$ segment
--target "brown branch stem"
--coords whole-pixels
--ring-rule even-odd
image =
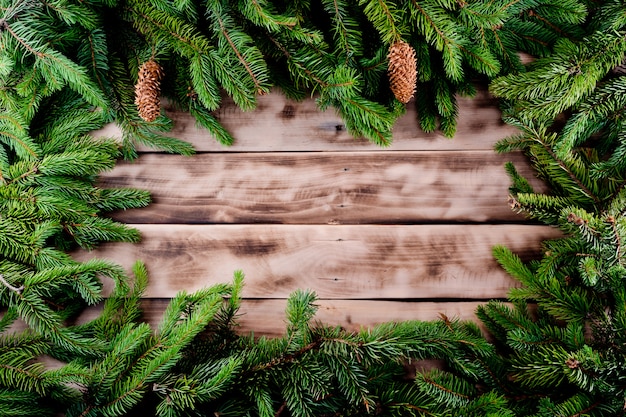
[[[16,292],[17,294],[21,294],[21,292],[25,289],[24,285],[19,286],[21,287],[16,287],[12,285],[7,281],[4,278],[2,274],[0,274],[0,283],[1,283],[7,288],[12,291]]]

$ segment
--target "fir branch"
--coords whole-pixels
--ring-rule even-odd
[[[626,81],[623,77],[613,80],[608,80],[600,84],[588,98],[580,103],[576,113],[571,117],[568,120],[562,131],[557,150],[561,154],[568,152],[588,138],[593,134],[599,131],[612,119],[616,118],[626,110]]]
[[[306,76],[305,79],[314,81],[315,83],[323,88],[327,87],[327,85],[323,79],[319,76],[311,69],[305,65],[284,45],[277,39],[271,36],[269,38],[272,42],[282,53],[287,59],[289,63]]]
[[[501,150],[506,150],[516,148],[523,148],[524,144],[531,141],[539,145],[541,150],[550,159],[547,161],[538,161],[534,164],[537,169],[543,169],[553,163],[568,177],[581,193],[592,200],[597,204],[601,202],[600,198],[588,188],[586,184],[572,171],[571,166],[559,157],[553,147],[551,142],[555,140],[555,135],[546,134],[544,126],[537,126],[523,116],[512,120],[514,125],[520,128],[524,131],[524,135],[513,137],[506,141],[497,142],[496,149]],[[557,175],[548,178],[553,182]],[[527,148],[533,149],[532,144]],[[535,157],[539,156],[535,153]],[[566,197],[572,197],[571,195]]]
[[[349,4],[342,0],[323,0],[324,9],[329,13],[334,24],[333,32],[337,38],[342,50],[345,55],[347,61],[352,60],[361,55],[363,50],[362,37],[358,24],[348,10]]]
[[[90,32],[87,38],[87,42],[91,65],[92,73],[96,80],[99,86],[102,91],[107,91],[102,77],[99,70],[108,69],[108,66],[102,67],[102,65],[98,63],[98,59],[103,55],[104,55],[106,51],[102,49],[99,49],[96,43],[96,34],[100,35],[104,35],[102,31],[97,32],[93,31],[95,32]]]
[[[534,278],[534,273],[524,264],[520,258],[504,246],[495,246],[492,251],[495,258],[507,272],[518,280],[523,283],[531,282]]]
[[[52,87],[60,88],[60,79],[63,80],[84,97],[91,104],[105,108],[107,107],[107,101],[103,94],[87,76],[83,68],[75,63],[58,51],[44,45],[43,40],[32,38],[32,29],[18,21],[8,24],[6,22],[4,30],[10,34],[23,48],[36,57],[34,68],[39,71]],[[30,34],[31,39],[27,39]],[[16,25],[18,29],[14,30]]]
[[[12,35],[15,40],[25,49],[33,55],[39,57],[43,57],[43,54],[32,47],[14,31],[12,30],[11,26],[7,23],[5,18],[5,20],[3,20],[2,31],[5,31]]]
[[[526,15],[539,21],[551,29],[556,33],[560,35],[565,38],[569,38],[568,34],[563,30],[556,24],[544,17],[540,15],[537,11],[531,9],[526,11]],[[586,11],[578,15],[584,17],[586,15]],[[569,13],[570,16],[575,14],[573,13]]]
[[[359,0],[359,5],[364,7],[363,12],[379,32],[381,39],[384,43],[391,44],[398,42],[401,38],[401,30],[397,28],[397,24],[401,19],[398,18],[399,13],[393,1],[373,0]]]
[[[281,365],[296,362],[300,358],[310,351],[317,349],[321,346],[324,341],[323,339],[317,339],[300,348],[299,350],[273,359],[269,362],[264,363],[256,365],[243,373],[242,376],[245,377],[252,374],[263,371],[272,369]]]
[[[412,21],[420,31],[427,41],[435,46],[437,50],[443,52],[442,56],[445,70],[447,75],[454,80],[460,80],[463,72],[460,65],[461,58],[458,52],[460,41],[456,32],[454,22],[441,10],[434,7],[427,2],[419,3],[415,0],[411,0],[412,9],[410,14]]]
[[[74,4],[67,1],[40,1],[47,8],[55,12],[56,15],[65,23],[70,26],[78,24],[89,30],[93,29],[97,26],[99,18],[95,11],[84,4],[80,3],[78,4]]]
[[[466,60],[475,70],[490,77],[494,77],[500,72],[501,68],[500,62],[494,57],[488,49],[484,49],[478,46],[468,45],[469,46],[460,45],[459,50],[463,52]]]
[[[602,33],[596,33],[580,42],[573,42],[562,39],[556,44],[556,52],[549,57],[536,61],[531,68],[535,70],[524,73],[507,75],[497,79],[490,85],[490,90],[497,96],[510,99],[525,100],[532,104],[525,109],[521,110],[520,113],[536,118],[546,117],[553,118],[563,111],[571,107],[591,93],[597,82],[622,61],[626,48],[622,33],[617,32],[608,34]]]
[[[103,108],[108,108],[108,102],[104,95],[91,80],[87,76],[85,70],[63,55],[51,49],[47,49],[42,52],[40,50],[37,54],[38,59],[35,64],[35,68],[39,69],[42,73],[43,77],[49,82],[58,78],[64,79],[70,87],[83,96],[87,101],[96,106]]]
[[[45,300],[38,291],[30,291],[27,285],[24,291],[18,294],[14,299],[20,316],[27,324],[34,331],[47,338],[61,349],[75,355],[91,357],[98,347],[98,343],[94,340],[84,336],[75,333],[62,326],[60,316],[51,309],[45,302]]]
[[[196,55],[190,59],[189,66],[189,73],[194,92],[203,106],[210,111],[216,110],[220,106],[221,97],[218,84],[212,72],[212,70],[209,57],[205,55]]]
[[[362,135],[380,146],[390,146],[392,141],[391,128],[395,117],[382,106],[356,96],[355,97],[347,98],[336,104],[339,111],[346,122],[346,126],[349,131],[356,135]]]
[[[297,25],[298,21],[295,16],[279,15],[275,13],[273,5],[263,0],[248,0],[250,1],[241,2],[239,10],[249,20],[256,25],[264,27],[271,32],[275,32],[287,30],[293,30]]]
[[[0,363],[0,380],[5,387],[14,388],[25,391],[31,391],[40,395],[46,392],[46,382],[42,375],[44,369],[42,364],[40,363],[22,366],[13,366],[6,363]]]
[[[238,28],[230,17],[219,9],[211,10],[209,17],[218,22],[212,27],[218,38],[217,49],[208,53],[211,59],[207,62],[210,66],[211,73],[219,81],[221,85],[241,108],[245,110],[253,109],[256,105],[256,94],[266,94],[269,90],[268,82],[269,76],[265,60],[261,53],[254,43],[251,37]],[[227,66],[226,63],[232,61],[239,61],[240,66]]]
[[[583,194],[592,199],[595,203],[599,204],[600,200],[595,193],[591,192],[583,182],[581,179],[579,179],[565,162],[559,158],[553,148],[549,146],[542,140],[537,140],[537,142],[543,146],[543,149],[547,152],[563,171],[565,171],[571,180],[582,190]]]
[[[245,70],[253,81],[257,94],[262,94],[267,92],[267,90],[262,88],[260,81],[252,70],[249,63],[244,58],[242,52],[240,52],[230,36],[224,24],[224,22],[218,15],[216,18],[219,24],[220,29],[222,34],[232,49],[240,63],[244,66]]]
[[[438,398],[450,407],[460,407],[468,404],[470,399],[473,394],[473,390],[467,382],[460,379],[455,379],[452,375],[442,371],[432,371],[427,374],[420,374],[416,375],[415,383],[423,390],[434,397]]]
[[[192,103],[189,111],[192,116],[194,116],[199,125],[209,130],[209,131],[218,141],[220,143],[227,146],[231,145],[235,142],[235,138],[223,127],[215,117],[204,109]]]
[[[189,58],[196,54],[207,54],[214,49],[210,43],[195,27],[148,4],[136,0],[132,0],[125,5],[124,9],[132,16],[136,16],[137,18],[130,17],[131,21],[140,32],[147,36],[152,36],[156,42],[160,35],[165,35],[176,44],[180,46],[179,52]]]
[[[148,339],[151,332],[149,326],[145,324],[135,325],[131,323],[125,323],[119,329],[108,345],[112,347],[103,358],[92,367],[92,377],[88,383],[88,389],[93,392],[94,400],[95,404],[90,404],[86,409],[92,409],[98,407],[98,402],[106,397],[120,380],[126,373],[134,358],[139,350]]]
[[[9,146],[19,154],[17,155],[21,156],[28,155],[29,159],[33,160],[37,159],[39,153],[36,144],[32,140],[32,139],[25,136],[21,137],[12,133],[8,131],[0,131],[0,137],[4,136],[6,138],[10,139]]]

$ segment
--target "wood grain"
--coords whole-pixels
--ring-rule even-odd
[[[355,332],[388,322],[400,322],[416,320],[423,321],[429,321],[440,320],[443,315],[449,318],[475,322],[481,324],[475,314],[476,309],[482,302],[417,302],[362,300],[318,300],[315,304],[319,307],[313,322],[318,325],[339,326],[348,331]],[[253,333],[257,336],[280,337],[286,334],[286,320],[285,316],[286,300],[242,300],[237,331],[241,334]],[[144,319],[157,326],[169,299],[145,299],[142,304],[144,311]]]
[[[315,304],[319,308],[314,318],[314,324],[333,326],[340,326],[348,331],[356,331],[383,323],[416,320],[426,321],[439,320],[442,313],[450,319],[466,320],[479,323],[475,314],[476,308],[483,302],[420,302],[361,300],[332,300],[320,299]],[[257,336],[280,337],[286,333],[285,299],[243,299],[237,321],[237,332],[242,335],[253,333]],[[142,300],[141,305],[143,313],[141,320],[156,328],[161,321],[170,298],[149,298]],[[103,305],[99,304],[87,308],[74,320],[67,325],[84,324],[95,319],[101,314]],[[9,333],[17,333],[26,329],[26,324],[19,319],[9,329]]]
[[[221,145],[205,130],[196,126],[195,121],[188,113],[166,106],[166,114],[174,121],[174,128],[168,135],[191,142],[199,152],[338,151],[375,151],[381,148],[362,138],[355,138],[348,133],[342,120],[331,108],[323,112],[318,109],[314,99],[299,101],[289,100],[279,92],[275,91],[267,95],[258,97],[258,105],[254,111],[242,112],[229,97],[224,99],[221,107],[215,112],[215,116],[235,139],[235,144],[229,147]],[[387,150],[491,150],[495,141],[516,132],[513,128],[503,123],[497,102],[482,88],[474,98],[458,98],[459,115],[457,132],[453,140],[445,137],[439,132],[425,133],[419,128],[414,101],[409,102],[406,107],[406,113],[397,120],[393,128],[393,143]],[[112,124],[95,134],[107,136],[120,136],[119,130]],[[141,147],[144,151],[150,149]]]
[[[144,260],[150,273],[150,282],[146,298],[169,298],[181,290],[192,291],[217,283],[229,281],[234,270],[241,269],[246,274],[244,298],[285,298],[296,289],[312,289],[323,299],[484,299],[505,297],[509,288],[517,284],[492,260],[491,249],[496,244],[504,244],[524,258],[537,257],[541,240],[560,236],[557,230],[542,226],[508,225],[265,225],[137,225],[143,236],[141,244],[107,244],[95,251],[74,253],[75,259],[84,260],[95,256],[107,258],[128,268],[137,260]]]
[[[150,190],[154,202],[147,208],[114,213],[113,218],[128,223],[257,223],[310,224],[382,224],[444,222],[501,222],[522,221],[523,217],[513,212],[507,203],[510,180],[503,168],[505,161],[513,160],[523,175],[534,176],[521,154],[496,155],[493,151],[407,151],[395,152],[380,151],[376,152],[349,152],[201,154],[191,157],[147,153],[133,163],[120,163],[113,171],[102,175],[101,182],[102,187],[129,187]]]
[[[442,313],[449,318],[478,322],[475,312],[480,302],[416,302],[365,300],[334,300],[320,299],[315,303],[318,308],[313,323],[331,326],[340,326],[348,331],[356,331],[383,323],[416,320],[428,321],[439,320]],[[253,333],[257,336],[275,337],[285,335],[286,319],[285,313],[286,299],[243,299],[239,313],[237,331],[241,334]],[[153,298],[142,300],[141,306],[143,313],[142,321],[147,322],[155,329],[159,324],[170,299]],[[83,324],[98,317],[102,309],[102,305],[87,308],[73,324]],[[11,330],[15,331],[23,329],[25,325],[21,322]]]

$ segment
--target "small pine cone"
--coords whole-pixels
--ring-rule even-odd
[[[403,41],[399,41],[391,45],[388,55],[389,62],[388,69],[388,73],[391,90],[396,98],[403,103],[407,103],[413,96],[415,91],[417,78],[415,51],[409,44]]]
[[[158,63],[151,59],[143,64],[139,70],[138,77],[138,82],[135,88],[135,103],[137,106],[140,117],[149,122],[153,121],[160,115],[160,82],[163,76],[163,71],[161,67]]]

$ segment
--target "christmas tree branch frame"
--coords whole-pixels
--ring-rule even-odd
[[[6,117],[0,118],[1,224],[0,300],[8,309],[0,320],[2,332],[19,316],[28,324],[29,332],[0,337],[0,415],[122,416],[149,409],[159,416],[214,415],[528,415],[624,415],[625,387],[626,267],[621,245],[626,231],[626,148],[624,115],[626,88],[618,69],[626,54],[624,2],[411,2],[399,7],[392,1],[320,2],[137,1],[93,0],[80,3],[2,0],[0,32],[0,104]],[[454,135],[457,94],[472,94],[475,77],[492,79],[491,91],[504,99],[505,120],[522,132],[499,143],[499,150],[520,149],[529,155],[539,176],[551,186],[551,194],[538,193],[509,165],[513,207],[564,232],[565,238],[544,242],[544,258],[526,264],[504,247],[493,250],[497,260],[524,285],[511,291],[509,306],[496,301],[480,307],[477,313],[496,340],[488,343],[474,324],[453,321],[389,323],[354,334],[335,328],[310,326],[315,310],[315,294],[299,291],[288,300],[286,338],[269,339],[237,336],[233,331],[244,276],[238,271],[232,283],[174,297],[157,332],[138,322],[140,298],[148,283],[145,265],[135,264],[132,281],[120,267],[104,259],[76,263],[65,252],[74,247],[92,248],[105,241],[138,241],[138,232],[103,216],[109,211],[147,206],[150,196],[139,190],[97,188],[97,175],[123,158],[136,157],[135,143],[147,143],[170,152],[191,153],[190,147],[162,134],[169,124],[155,100],[156,89],[186,109],[224,145],[233,140],[210,113],[219,105],[222,88],[241,108],[254,108],[255,96],[274,86],[296,99],[318,91],[320,109],[335,107],[351,133],[388,146],[393,123],[404,110],[404,99],[414,93],[422,128]],[[101,277],[112,278],[117,285],[99,318],[79,326],[63,325],[83,307],[103,302]],[[164,65],[165,79],[155,85],[156,73],[148,71],[148,96],[137,100],[152,121],[143,120],[135,107],[138,67],[152,59]],[[403,361],[437,357],[447,366],[403,381]],[[90,138],[89,133],[114,120],[123,131],[122,147],[114,140]],[[386,72],[389,48],[402,39],[412,47]],[[48,354],[66,364],[58,369],[43,369],[37,358]],[[525,69],[517,58],[520,50],[540,58]],[[416,56],[415,86],[412,67],[403,66]],[[225,62],[240,63],[227,72]],[[400,100],[390,92],[399,87]]]

